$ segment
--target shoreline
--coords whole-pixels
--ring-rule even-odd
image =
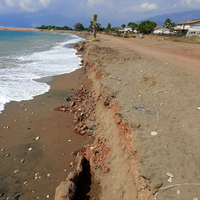
[[[75,133],[74,134],[73,119],[73,115],[69,113],[58,112],[53,109],[62,104],[66,105],[70,103],[63,99],[69,96],[74,97],[74,91],[78,89],[84,83],[88,85],[90,84],[85,77],[82,69],[79,69],[69,74],[55,76],[53,81],[49,83],[51,87],[50,91],[44,94],[37,96],[32,100],[8,103],[0,116],[0,126],[2,129],[0,137],[1,154],[2,158],[0,162],[2,167],[0,177],[0,187],[4,197],[13,197],[18,194],[20,194],[20,199],[35,199],[38,197],[41,199],[45,199],[48,194],[52,200],[54,198],[55,188],[66,178],[68,173],[74,169],[70,167],[70,163],[74,163],[74,156],[71,154],[76,150],[80,149],[85,145],[92,142],[94,140],[85,136],[81,136]],[[37,142],[36,140],[37,136],[41,138]],[[27,150],[32,147],[31,151]],[[9,127],[6,129],[3,127]],[[71,145],[67,147],[66,145]]]
[[[162,200],[171,198],[184,200],[197,198],[200,194],[198,184],[199,174],[199,155],[195,153],[200,151],[199,140],[199,125],[198,118],[200,77],[199,60],[195,50],[200,50],[200,46],[188,44],[176,44],[169,41],[155,40],[156,37],[134,38],[118,38],[107,35],[97,35],[101,42],[91,42],[90,37],[81,44],[83,59],[83,67],[70,74],[57,76],[51,84],[52,88],[48,93],[34,98],[34,100],[19,104],[13,104],[7,108],[3,127],[7,127],[3,131],[0,140],[16,142],[21,146],[26,145],[26,152],[31,144],[42,146],[34,146],[41,150],[37,154],[47,161],[49,170],[45,171],[45,164],[40,162],[42,175],[40,180],[37,169],[31,176],[33,180],[37,173],[37,179],[30,181],[32,185],[35,180],[44,181],[43,189],[47,187],[52,194],[43,193],[43,198],[50,194],[50,198],[54,199],[55,181],[59,185],[61,181],[66,183],[67,173],[58,173],[58,167],[64,168],[73,161],[64,159],[67,149],[70,148],[69,140],[74,141],[77,148],[76,154],[80,154],[87,159],[92,177],[91,189],[88,194],[97,199],[119,199],[128,200],[132,199],[143,200]],[[89,126],[94,132],[95,140],[91,137],[92,133],[81,136],[73,131],[79,131],[79,126],[74,127],[73,117],[79,112],[84,114],[83,106],[91,108],[94,115],[83,123],[94,124]],[[72,102],[70,109],[74,114],[67,112],[58,112],[53,110],[59,105],[67,105],[65,98],[75,99],[74,90],[78,89],[84,82],[87,86],[87,93],[92,99],[84,99],[81,94],[84,88],[80,89],[75,103]],[[20,174],[21,170],[13,176],[4,177],[16,184],[20,184],[15,177]],[[12,157],[15,151],[5,152],[10,153],[9,157],[2,156],[5,162],[6,157],[15,164]],[[18,116],[17,122],[20,126],[9,127],[8,118],[15,124]],[[42,179],[51,173],[51,185]],[[55,200],[68,196],[64,187],[64,193],[60,196],[56,196]],[[29,114],[37,112],[34,117],[27,116],[27,110]],[[98,189],[92,186],[93,182],[95,182]],[[13,132],[21,137],[13,137]],[[34,139],[41,136],[39,142]],[[70,128],[67,122],[71,120]],[[69,149],[70,154],[75,150]],[[19,121],[25,123],[23,127]],[[0,123],[3,122],[0,114]],[[75,169],[68,166],[71,171]],[[194,63],[191,68],[190,63]],[[58,178],[59,174],[63,178]],[[188,183],[187,188],[184,183]],[[16,113],[14,117],[12,112]]]

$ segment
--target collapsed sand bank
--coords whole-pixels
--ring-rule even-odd
[[[199,125],[198,121],[199,111],[199,93],[200,81],[199,83],[200,70],[199,65],[200,61],[196,51],[199,50],[199,46],[191,44],[176,44],[172,42],[161,41],[153,42],[156,38],[146,38],[142,40],[137,38],[123,39],[105,35],[97,35],[101,42],[98,43],[86,42],[84,46],[84,68],[88,76],[93,82],[93,88],[96,94],[96,121],[99,123],[95,130],[96,134],[105,140],[106,146],[110,149],[105,162],[94,163],[96,159],[94,151],[94,146],[90,146],[84,153],[85,157],[90,161],[91,167],[102,188],[100,199],[177,199],[193,199],[199,197],[199,156],[197,152],[199,151]],[[107,170],[103,171],[105,165]],[[99,156],[102,150],[98,151]],[[195,47],[195,51],[191,50]]]

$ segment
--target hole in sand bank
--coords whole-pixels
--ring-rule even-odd
[[[89,200],[91,196],[87,195],[90,191],[91,187],[91,178],[90,165],[88,161],[86,160],[84,163],[83,169],[83,173],[81,179],[80,178],[79,182],[77,186],[76,196],[75,196],[74,200]]]
[[[79,181],[77,186],[76,195],[75,194],[74,200],[94,200],[92,199],[98,200],[101,192],[101,188],[97,180],[94,179],[94,175],[91,171],[91,167],[89,162],[87,159],[84,163],[83,169],[83,173],[80,180]]]

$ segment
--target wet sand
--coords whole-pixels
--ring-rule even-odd
[[[66,102],[65,98],[69,97],[74,97],[74,91],[78,89],[83,84],[91,85],[90,82],[83,73],[82,68],[72,73],[54,77],[53,81],[49,83],[51,87],[50,91],[42,95],[36,97],[32,100],[26,101],[8,103],[0,116],[0,157],[1,155],[0,164],[1,168],[0,173],[0,196],[5,200],[8,196],[10,200],[20,195],[20,200],[37,199],[54,199],[55,189],[60,183],[60,182],[65,180],[69,172],[74,170],[69,164],[74,162],[74,156],[71,154],[76,150],[80,149],[85,145],[93,140],[86,135],[84,136],[74,133],[73,119],[73,115],[68,112],[60,112],[53,110],[59,105],[69,106],[70,102]],[[50,82],[50,80],[45,79],[40,81]],[[39,140],[35,139],[39,136]]]

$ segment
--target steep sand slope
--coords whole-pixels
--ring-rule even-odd
[[[159,200],[166,199],[192,199],[200,197],[200,177],[199,173],[200,163],[200,157],[198,153],[200,150],[199,119],[200,111],[196,108],[200,106],[199,98],[200,78],[200,70],[199,45],[178,43],[180,44],[148,37],[143,39],[135,38],[126,39],[105,35],[97,35],[101,42],[97,43],[87,42],[85,44],[84,67],[87,74],[94,84],[93,88],[96,92],[96,98],[97,102],[96,111],[96,118],[98,125],[96,129],[97,135],[105,138],[106,144],[111,150],[106,165],[110,169],[103,173],[92,167],[100,181],[102,188],[101,199],[155,199]]]

